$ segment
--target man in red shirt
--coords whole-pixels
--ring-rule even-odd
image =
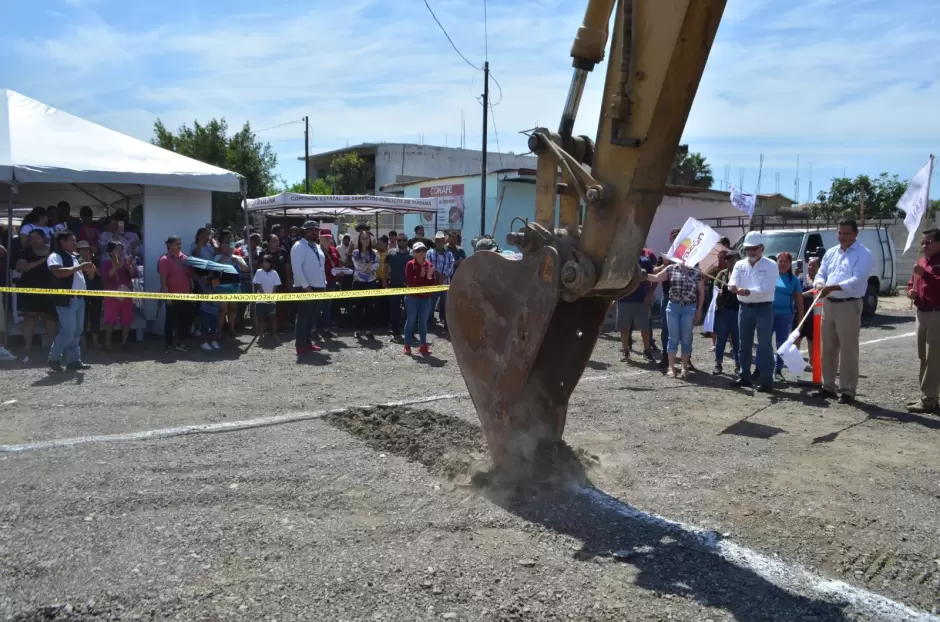
[[[179,236],[171,236],[166,240],[167,252],[158,261],[157,270],[160,277],[161,287],[160,291],[164,293],[185,294],[192,293],[191,270],[182,263],[189,257],[181,252],[182,243]],[[170,353],[174,348],[178,351],[184,352],[189,349],[182,343],[188,333],[189,325],[192,321],[191,304],[187,302],[166,301],[164,332],[165,342],[165,354]]]
[[[916,413],[940,413],[940,333],[940,229],[929,229],[922,232],[921,247],[924,257],[918,260],[913,269],[912,276],[907,287],[907,295],[917,309],[917,347],[920,364],[919,382],[922,394],[922,399],[908,404],[908,411]]]

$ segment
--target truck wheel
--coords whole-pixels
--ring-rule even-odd
[[[868,317],[875,315],[877,308],[879,295],[878,286],[875,284],[869,284],[865,295],[863,299],[863,316]]]

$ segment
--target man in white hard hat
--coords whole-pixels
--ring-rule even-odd
[[[729,289],[739,300],[740,372],[739,378],[734,384],[738,387],[754,386],[751,368],[754,337],[756,332],[758,345],[757,352],[757,366],[760,375],[756,380],[756,391],[769,393],[772,389],[774,365],[774,354],[771,343],[773,331],[773,303],[778,272],[776,263],[762,256],[764,249],[762,234],[753,230],[746,235],[742,246],[747,259],[735,263],[729,282]]]

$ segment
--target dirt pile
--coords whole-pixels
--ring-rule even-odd
[[[530,455],[509,457],[500,470],[492,469],[481,428],[462,419],[428,410],[396,406],[376,406],[329,414],[325,418],[326,422],[363,440],[376,452],[387,452],[421,464],[434,474],[453,480],[467,478],[475,487],[513,493],[533,488],[563,490],[590,484],[586,471],[598,464],[597,458],[580,449],[573,449],[562,441],[540,443]]]
[[[363,440],[375,451],[392,453],[422,464],[432,472],[452,480],[488,466],[485,443],[481,428],[461,419],[424,409],[414,409],[398,406],[378,406],[367,408],[356,408],[340,413],[331,414],[325,417],[326,422]]]

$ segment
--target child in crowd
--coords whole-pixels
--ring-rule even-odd
[[[200,324],[203,341],[201,349],[208,352],[214,349],[219,350],[220,346],[218,342],[219,324],[221,307],[220,303],[206,301],[200,303]],[[221,282],[221,277],[219,273],[213,272],[207,277],[204,290],[206,294],[219,293],[219,289]]]
[[[274,294],[276,290],[282,283],[278,274],[274,267],[274,258],[270,255],[263,255],[261,262],[261,268],[256,271],[252,282],[260,287],[261,293],[268,294]],[[256,329],[259,337],[263,336],[266,322],[270,322],[272,336],[276,337],[277,333],[276,303],[257,303],[257,314]]]

